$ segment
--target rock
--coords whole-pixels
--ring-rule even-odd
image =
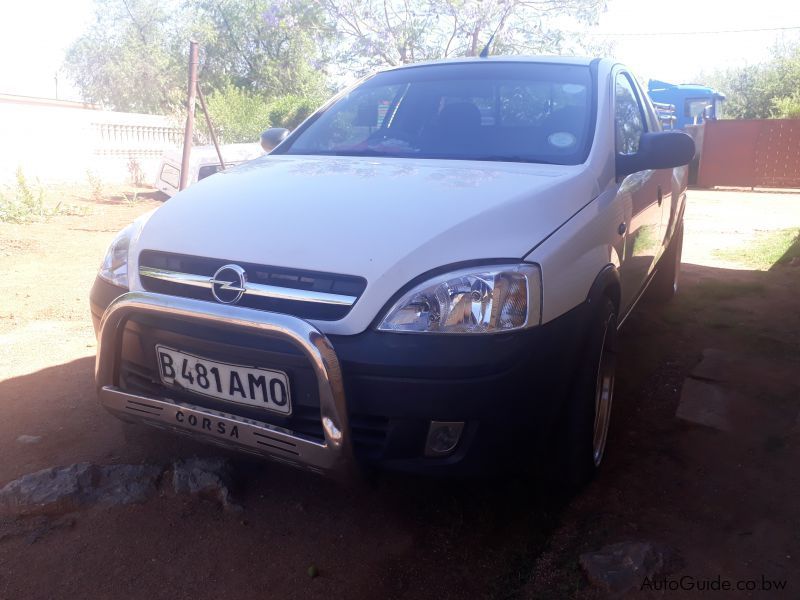
[[[94,503],[108,505],[142,503],[157,492],[157,483],[164,470],[162,467],[153,465],[123,465],[107,465],[96,468],[96,476],[92,487],[86,493],[88,503]]]
[[[23,444],[35,444],[41,441],[42,437],[41,436],[25,435],[20,435],[16,441]]]
[[[726,352],[712,348],[703,349],[703,356],[701,362],[691,371],[690,376],[694,378],[721,382],[730,381],[732,377],[736,372],[738,362],[742,360]]]
[[[647,542],[623,542],[605,546],[598,551],[582,554],[579,560],[581,566],[585,572],[590,583],[613,594],[622,594],[634,588],[639,588],[646,577],[652,577],[660,573],[665,568],[665,549]]]
[[[92,465],[88,463],[79,463],[66,467],[53,467],[29,474],[9,483],[0,490],[0,513],[13,514],[60,513],[78,509],[83,503],[83,490],[91,486],[92,478]]]
[[[79,463],[64,467],[53,467],[25,475],[0,488],[0,515],[24,516],[61,514],[92,506],[104,507],[144,502],[157,494],[160,481],[166,469],[158,465],[134,465],[126,464],[96,465],[88,463]],[[219,458],[207,459],[194,458],[174,462],[172,466],[172,485],[175,493],[207,497],[219,502],[226,510],[241,511],[241,507],[233,501],[230,491],[231,483],[230,466],[226,460]]]
[[[173,491],[177,494],[186,494],[208,498],[220,503],[224,509],[236,512],[242,510],[241,506],[233,501],[230,490],[232,479],[230,465],[227,460],[219,457],[211,458],[199,458],[192,458],[175,461],[172,467],[172,473]]]
[[[675,415],[679,418],[694,423],[714,428],[723,431],[729,432],[733,429],[731,419],[731,403],[729,395],[724,388],[715,384],[687,378],[684,382],[679,405]]]
[[[87,463],[80,463],[64,467],[53,467],[29,474],[9,483],[0,490],[0,513],[21,515],[40,514],[58,514],[97,504],[112,505],[142,502],[155,493],[157,481],[163,471],[160,467],[148,465],[116,465],[100,466]]]

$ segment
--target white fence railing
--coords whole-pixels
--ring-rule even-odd
[[[152,183],[162,154],[167,149],[179,147],[182,141],[182,128],[166,116],[104,111],[78,103],[51,101],[0,95],[0,183],[13,180],[16,170],[20,167],[27,177],[45,182],[86,182],[89,173],[107,182],[129,182],[133,178],[145,183]]]

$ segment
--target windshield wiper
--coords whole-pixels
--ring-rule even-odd
[[[541,159],[537,159],[513,155],[489,155],[485,156],[466,158],[464,160],[490,161],[497,162],[515,162],[532,164],[555,165],[559,165],[563,163],[554,162]]]

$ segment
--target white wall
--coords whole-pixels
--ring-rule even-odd
[[[44,183],[63,182],[87,183],[87,170],[108,183],[132,182],[131,168],[139,167],[144,183],[151,184],[154,180],[160,157],[166,149],[179,147],[182,142],[182,128],[165,116],[105,111],[79,103],[4,95],[0,95],[0,184],[13,181],[17,168],[21,167],[29,181],[39,180]]]

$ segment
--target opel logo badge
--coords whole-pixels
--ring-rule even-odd
[[[221,267],[216,271],[210,280],[212,293],[215,299],[221,303],[228,304],[235,304],[240,300],[246,290],[247,279],[245,270],[237,264],[229,264]]]

